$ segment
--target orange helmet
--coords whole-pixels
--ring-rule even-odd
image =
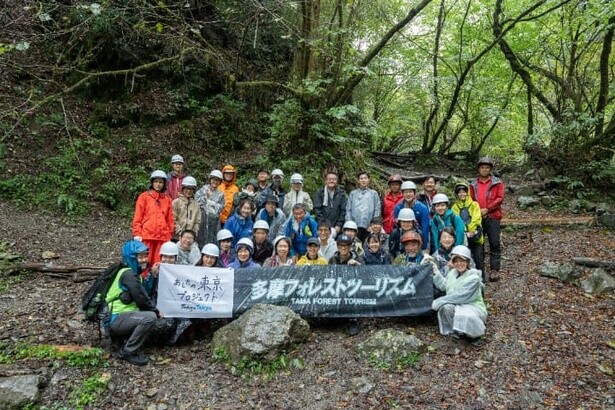
[[[401,243],[404,244],[408,242],[414,241],[419,243],[419,246],[422,246],[422,239],[421,235],[417,232],[413,231],[408,231],[403,234],[403,235],[401,239]]]

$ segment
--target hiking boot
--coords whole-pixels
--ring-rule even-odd
[[[499,271],[495,270],[494,270],[489,273],[489,281],[492,282],[497,282],[500,280],[500,276]]]
[[[348,331],[348,335],[351,336],[355,336],[360,333],[361,329],[359,324],[357,320],[352,320],[349,322]]]
[[[123,348],[118,352],[117,357],[130,363],[136,365],[142,366],[148,364],[148,358],[140,352],[132,352],[134,353],[126,352]]]

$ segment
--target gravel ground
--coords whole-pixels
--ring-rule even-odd
[[[105,368],[80,369],[33,360],[17,362],[10,368],[31,369],[46,376],[40,403],[47,408],[70,408],[69,395],[85,378],[105,372],[112,378],[108,388],[90,408],[159,409],[250,409],[427,408],[484,409],[615,408],[615,350],[606,343],[615,340],[615,296],[586,297],[577,287],[539,276],[534,270],[544,259],[562,263],[574,256],[589,256],[615,261],[615,235],[609,231],[588,228],[580,230],[554,229],[509,231],[503,233],[505,273],[501,282],[487,285],[485,293],[489,311],[485,343],[479,347],[438,335],[436,319],[395,318],[362,320],[363,330],[357,337],[348,337],[343,328],[334,325],[314,327],[309,341],[287,355],[303,360],[304,369],[288,368],[269,377],[231,374],[223,365],[212,360],[211,334],[189,340],[176,347],[150,347],[145,350],[153,362],[144,367],[136,367],[110,357]],[[23,212],[6,203],[0,203],[0,239],[12,243],[11,252],[20,253],[26,262],[41,262],[42,251],[52,251],[58,255],[54,265],[89,265],[104,266],[118,259],[121,243],[130,237],[130,222],[102,211],[81,223],[70,223],[51,214]],[[98,345],[98,332],[83,321],[76,308],[80,296],[89,285],[32,273],[25,276],[10,278],[11,285],[0,296],[0,338],[6,344],[22,342],[68,345]],[[393,328],[412,333],[432,347],[417,364],[401,372],[379,369],[363,363],[354,355],[353,346],[381,328]]]

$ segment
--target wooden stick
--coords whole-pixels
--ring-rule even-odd
[[[595,258],[581,257],[574,257],[573,262],[578,265],[586,266],[591,267],[603,268],[611,270],[615,270],[615,262],[596,259]]]

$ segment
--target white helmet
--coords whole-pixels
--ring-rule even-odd
[[[257,220],[253,225],[253,231],[254,231],[258,229],[263,229],[269,231],[270,229],[270,227],[267,221],[261,220]]]
[[[182,187],[193,188],[195,189],[197,186],[197,182],[195,178],[191,176],[187,176],[183,179],[182,183]]]
[[[432,201],[432,205],[438,204],[441,203],[449,203],[449,199],[448,199],[447,195],[443,194],[437,194],[433,197]]]
[[[214,170],[210,172],[209,177],[210,179],[215,177],[221,180],[223,179],[223,176],[221,171],[219,170]]]
[[[165,172],[161,170],[156,170],[152,172],[150,176],[150,181],[155,180],[153,179],[161,178],[165,180],[165,182],[167,178]]]
[[[292,173],[290,180],[291,178],[291,183],[298,183],[303,184],[303,178],[301,174],[295,173],[293,175]]]
[[[416,219],[414,211],[410,208],[402,208],[399,213],[398,216],[398,221],[416,221]]]
[[[177,256],[179,252],[179,249],[177,244],[173,242],[170,241],[168,242],[163,243],[160,249],[160,255],[175,256]]]
[[[254,246],[252,240],[248,238],[240,238],[235,247],[236,251],[242,246],[246,246],[249,250],[250,254],[252,254],[254,250]]]
[[[180,163],[184,164],[185,163],[184,159],[181,155],[177,154],[174,154],[171,159],[171,163]]]
[[[463,245],[456,245],[451,251],[451,260],[456,256],[462,257],[464,259],[468,261],[472,260],[471,252],[468,247],[467,247]]]
[[[343,226],[343,230],[348,229],[352,229],[356,231],[358,231],[358,227],[356,223],[356,222],[349,220],[350,221],[346,221]]]
[[[221,229],[217,234],[217,241],[219,242],[224,240],[231,239],[233,238],[233,234],[227,229]]]
[[[219,257],[220,253],[219,248],[218,246],[212,243],[208,243],[202,248],[201,253],[205,255],[216,257]]]
[[[417,188],[416,184],[412,181],[404,181],[401,185],[401,191],[408,190],[414,190],[416,193]]]
[[[279,169],[274,169],[271,174],[272,178],[275,176],[280,176],[283,180],[284,175],[283,171]]]

